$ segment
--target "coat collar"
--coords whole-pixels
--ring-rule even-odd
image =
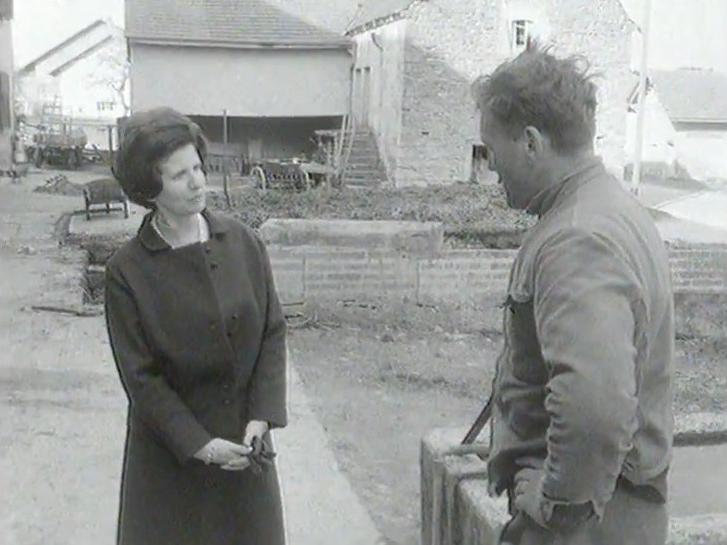
[[[561,182],[555,184],[539,192],[531,201],[527,207],[526,211],[530,214],[542,217],[566,197],[581,186],[604,172],[605,168],[600,157],[596,156],[585,160],[574,168],[572,172],[563,178]]]
[[[153,226],[151,222],[154,212],[153,210],[145,215],[137,233],[137,237],[141,244],[148,250],[154,252],[172,249],[168,243],[164,241]],[[227,224],[215,213],[210,212],[206,207],[202,212],[202,215],[208,224],[211,238],[219,239],[227,232],[228,228]]]

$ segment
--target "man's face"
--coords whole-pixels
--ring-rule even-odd
[[[499,181],[503,184],[509,207],[516,209],[525,209],[538,190],[534,178],[534,171],[527,151],[528,147],[527,137],[524,132],[518,137],[513,137],[489,111],[485,111],[481,117],[480,133],[482,141],[488,149],[488,166],[490,170],[498,174]]]

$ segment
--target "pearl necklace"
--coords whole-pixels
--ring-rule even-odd
[[[209,239],[206,222],[202,214],[197,214],[197,234],[196,241],[189,243],[189,244],[193,244],[197,242],[204,242]],[[166,237],[165,237],[159,224],[159,215],[157,211],[152,217],[152,226],[160,237],[173,249],[178,248],[187,244],[175,245]]]

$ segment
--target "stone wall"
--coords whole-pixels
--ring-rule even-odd
[[[471,82],[480,75],[488,73],[512,55],[508,38],[510,18],[521,11],[516,0],[487,0],[479,2],[462,2],[458,0],[432,0],[414,3],[407,13],[404,61],[404,85],[401,109],[401,135],[395,168],[390,172],[397,185],[421,185],[470,179],[472,146],[479,142],[479,116],[470,93]],[[590,60],[594,72],[598,74],[599,98],[597,149],[612,172],[622,175],[626,126],[626,100],[637,79],[630,73],[631,37],[634,26],[617,0],[535,0],[524,3],[536,14],[527,16],[538,18],[539,39],[554,44],[558,55],[583,54]]]

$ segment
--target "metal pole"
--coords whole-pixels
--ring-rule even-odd
[[[113,126],[109,125],[108,127],[107,125],[107,131],[109,151],[109,159],[110,165],[113,165],[114,158],[113,139]]]
[[[228,128],[228,122],[227,111],[226,108],[223,112],[223,151],[222,158],[223,180],[223,185],[227,206],[231,208],[231,200],[229,192],[229,185],[227,163]]]
[[[639,99],[635,140],[634,160],[632,174],[632,191],[634,195],[638,195],[641,178],[641,168],[643,147],[645,112],[646,108],[647,80],[648,53],[649,45],[651,14],[651,0],[641,0],[644,2],[643,7],[642,32],[642,46],[639,79],[639,90],[637,95]]]

